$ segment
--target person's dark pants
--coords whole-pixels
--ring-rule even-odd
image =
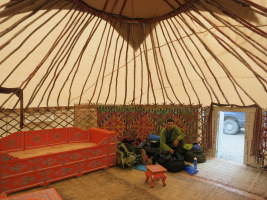
[[[180,140],[177,147],[172,146],[174,145],[168,145],[174,150],[176,151],[174,152],[181,154],[179,155],[184,155],[184,151],[183,147],[184,143],[183,140]],[[161,151],[162,153],[166,154],[170,153],[166,151]]]
[[[184,143],[183,140],[180,140],[177,147],[171,146],[172,149],[175,150],[175,153],[179,153],[180,155],[184,155],[184,151],[183,147]]]

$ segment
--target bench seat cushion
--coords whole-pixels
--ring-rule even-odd
[[[64,152],[85,148],[97,146],[97,144],[90,142],[82,142],[78,143],[69,143],[56,145],[48,146],[32,149],[17,151],[13,152],[9,152],[9,156],[10,155],[17,158],[22,159],[40,156]]]

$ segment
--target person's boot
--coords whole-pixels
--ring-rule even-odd
[[[148,164],[147,163],[147,157],[146,153],[144,149],[142,149],[140,150],[141,158],[141,163],[144,165]]]

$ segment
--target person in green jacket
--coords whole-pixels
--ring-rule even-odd
[[[174,120],[172,119],[168,119],[167,122],[167,126],[161,130],[160,135],[160,148],[162,153],[168,153],[173,154],[176,152],[180,153],[178,154],[183,154],[183,140],[184,136],[180,129],[175,125],[174,124]]]

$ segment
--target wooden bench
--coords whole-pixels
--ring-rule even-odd
[[[87,130],[83,130],[75,127],[69,127],[67,128],[63,128],[39,130],[20,132],[16,132],[10,135],[0,139],[0,193],[9,193],[40,185],[46,185],[52,182],[75,176],[79,176],[85,173],[101,169],[105,169],[110,167],[116,165],[116,161],[117,141],[118,133],[98,128],[91,128]]]

